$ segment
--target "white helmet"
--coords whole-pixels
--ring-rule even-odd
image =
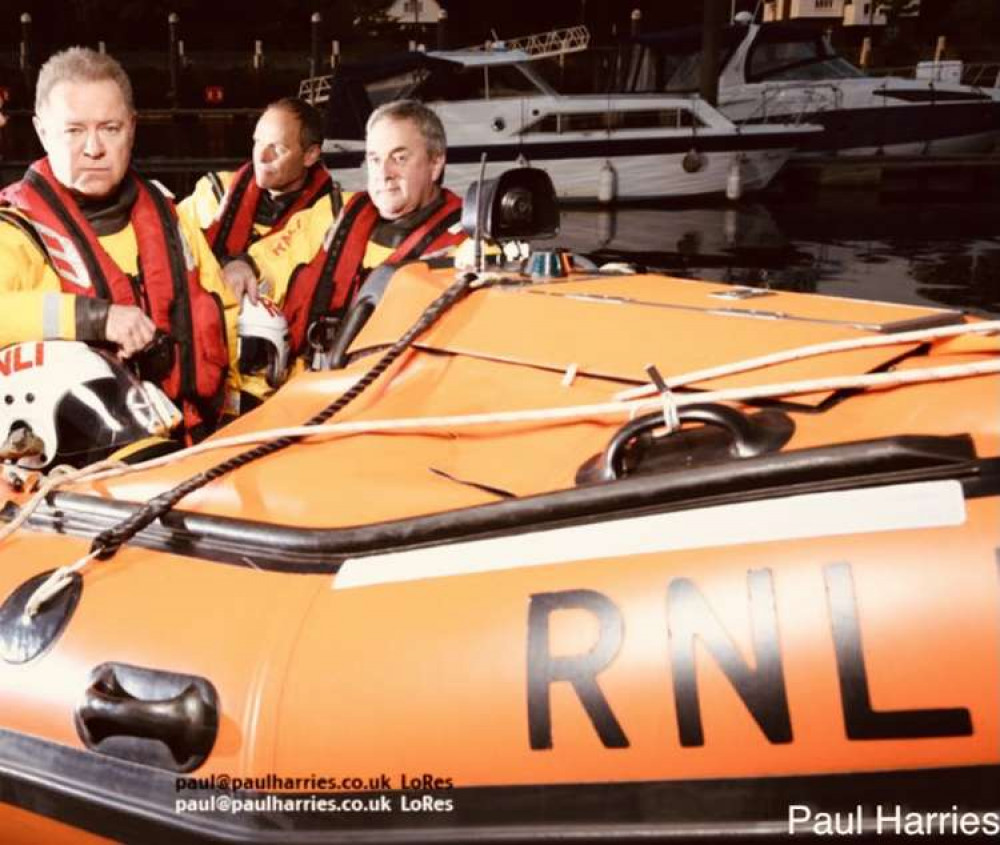
[[[66,463],[79,467],[104,458],[123,447],[152,436],[163,437],[181,422],[181,414],[160,388],[150,382],[140,381],[117,358],[79,342],[51,340],[13,344],[0,350],[0,457],[28,468],[42,468],[54,463]]]
[[[287,321],[283,313],[273,301],[261,296],[257,304],[244,297],[237,324],[239,369],[241,373],[248,374],[264,370],[268,384],[275,389],[287,379],[290,363],[290,337]]]

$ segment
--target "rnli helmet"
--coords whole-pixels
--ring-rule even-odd
[[[40,469],[60,463],[81,467],[145,440],[166,437],[182,420],[179,410],[156,385],[140,380],[114,356],[79,342],[52,340],[14,344],[0,350],[0,458],[27,468]]]
[[[244,298],[237,326],[239,344],[239,368],[241,373],[250,374],[264,371],[267,382],[273,388],[280,386],[287,377],[291,361],[289,328],[285,316],[275,303],[265,297],[260,297],[258,303],[254,304],[248,298]]]

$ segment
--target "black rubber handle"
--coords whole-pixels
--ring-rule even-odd
[[[730,433],[732,440],[730,451],[734,457],[749,457],[766,452],[770,444],[766,437],[762,437],[749,419],[739,411],[724,405],[707,403],[685,406],[677,409],[680,424],[694,422],[721,427]],[[614,480],[621,477],[626,447],[642,434],[664,426],[663,413],[655,412],[634,419],[618,430],[608,445],[602,457],[601,479]]]
[[[350,345],[360,332],[374,311],[376,306],[374,302],[367,300],[362,300],[355,304],[340,327],[330,355],[330,369],[342,369],[347,364],[347,351]]]
[[[158,740],[166,745],[175,761],[180,764],[193,758],[205,756],[213,745],[217,726],[217,715],[214,705],[205,699],[195,684],[191,683],[173,698],[161,700],[143,700],[135,697],[123,688],[113,668],[109,666],[102,668],[89,688],[77,710],[78,723],[92,744],[96,745],[111,737],[122,736]]]

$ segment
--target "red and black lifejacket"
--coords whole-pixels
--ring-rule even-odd
[[[263,192],[255,181],[252,163],[246,163],[237,171],[228,190],[222,198],[220,210],[212,224],[203,232],[214,254],[220,259],[244,253],[254,239],[254,224]],[[334,192],[330,174],[321,163],[317,162],[309,170],[304,184],[298,195],[273,224],[269,232],[276,232],[282,229],[296,212],[311,206],[324,196],[331,195],[332,201],[336,197],[335,218],[339,210],[339,190]]]
[[[363,262],[370,239],[380,219],[377,209],[367,192],[358,192],[350,198],[327,243],[308,264],[299,265],[291,276],[283,307],[288,322],[292,349],[296,354],[304,351],[307,330],[312,323],[324,315],[342,314],[351,303],[366,275]],[[450,191],[442,188],[440,206],[407,236],[383,262],[391,264],[418,259],[462,242],[466,237],[458,228],[461,216],[462,200]]]
[[[136,182],[137,197],[130,214],[138,249],[139,279],[132,278],[119,267],[101,245],[96,234],[69,193],[54,177],[47,157],[33,163],[21,181],[5,188],[3,199],[23,212],[30,220],[66,293],[104,299],[116,304],[141,307],[158,327],[176,341],[172,371],[159,383],[170,398],[182,409],[189,434],[214,426],[222,411],[229,358],[221,298],[202,288],[199,269],[180,228],[175,208],[159,189],[131,170],[126,177]]]

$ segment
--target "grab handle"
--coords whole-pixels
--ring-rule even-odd
[[[150,763],[149,754],[142,754],[142,747],[152,741],[163,744],[169,750],[172,768],[178,771],[187,771],[197,766],[206,758],[214,743],[218,727],[218,712],[213,688],[203,680],[163,673],[159,684],[155,683],[157,673],[153,670],[105,664],[97,668],[76,712],[77,730],[89,749]],[[118,672],[140,673],[148,688],[166,685],[176,689],[180,683],[182,687],[172,696],[143,698],[133,695],[123,685]],[[113,748],[120,745],[118,753]]]

